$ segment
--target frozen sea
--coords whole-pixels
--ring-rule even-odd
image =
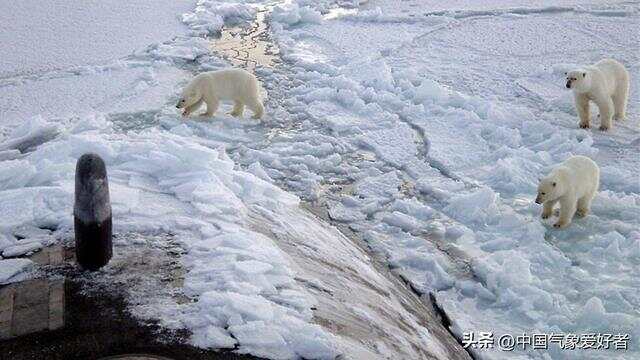
[[[450,321],[449,330],[461,343],[469,333],[491,332],[497,340],[493,349],[468,348],[476,359],[635,359],[640,357],[640,154],[640,3],[636,1],[442,1],[420,0],[396,1],[131,1],[126,4],[110,1],[0,3],[0,254],[0,284],[28,278],[35,267],[28,259],[16,257],[66,239],[72,234],[73,171],[77,157],[88,151],[102,155],[109,169],[115,233],[170,234],[178,239],[185,278],[180,293],[192,300],[184,304],[146,284],[132,290],[131,312],[140,318],[157,320],[168,329],[190,329],[192,344],[205,348],[233,348],[240,352],[275,359],[315,358],[386,359],[459,358],[450,352],[452,337],[419,316],[423,306],[437,304]],[[225,104],[214,118],[181,118],[175,106],[181,88],[198,72],[226,68],[236,63],[215,50],[217,32],[264,17],[269,29],[262,35],[279,57],[277,65],[254,68],[263,86],[266,114],[262,121],[227,116],[232,104]],[[631,73],[631,90],[626,119],[607,132],[578,128],[572,95],[564,86],[564,72],[606,57],[618,59]],[[538,178],[571,155],[589,155],[601,168],[601,184],[590,214],[561,231],[540,218],[541,206],[534,203]],[[546,349],[518,346],[510,352],[497,348],[500,335],[567,334],[588,335],[628,335],[628,349],[562,349],[555,342]],[[132,245],[124,236],[116,246],[116,255]],[[399,283],[378,271],[382,266],[404,281]]]

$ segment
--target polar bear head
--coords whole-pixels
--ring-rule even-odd
[[[560,173],[556,171],[552,171],[552,173],[545,177],[541,179],[538,186],[537,196],[535,202],[541,204],[548,201],[552,201],[557,199],[563,195],[565,191],[564,180]]]
[[[591,77],[588,71],[582,69],[578,69],[565,73],[566,77],[566,88],[572,89],[577,92],[580,93],[588,92],[591,87]]]
[[[184,89],[180,97],[176,106],[177,109],[189,107],[194,104],[201,99],[201,95],[196,87],[189,86]]]

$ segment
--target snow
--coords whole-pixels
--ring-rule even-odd
[[[0,261],[0,286],[17,280],[21,273],[28,271],[33,266],[33,262],[28,259],[5,259]]]
[[[152,128],[133,135],[115,133],[102,115],[86,119],[81,132],[65,129],[59,138],[41,145],[24,156],[22,161],[37,170],[24,175],[19,185],[14,180],[5,182],[21,188],[1,191],[2,214],[14,222],[3,222],[2,229],[6,231],[25,225],[48,226],[53,222],[59,233],[72,228],[71,207],[73,203],[74,165],[79,155],[89,152],[100,154],[109,169],[115,232],[159,232],[186,233],[184,266],[190,270],[184,281],[184,294],[199,299],[194,305],[174,308],[182,324],[194,331],[194,343],[208,347],[225,343],[220,334],[234,334],[234,325],[238,327],[239,351],[257,354],[288,354],[287,358],[311,353],[327,359],[337,353],[331,338],[317,325],[310,325],[312,300],[307,298],[295,282],[290,262],[270,240],[241,226],[249,207],[259,203],[265,206],[296,206],[299,199],[248,173],[236,170],[222,148],[207,148],[178,135]],[[287,339],[280,344],[257,344],[252,338],[247,326],[258,320],[278,337]],[[17,245],[4,248],[2,256],[15,256],[41,248],[41,243],[20,240]],[[279,305],[272,299],[298,293],[299,303],[287,306]],[[295,342],[302,338],[316,339],[317,345]],[[23,201],[29,198],[41,198],[41,201]],[[16,270],[2,278],[10,278]],[[211,336],[212,343],[203,342]],[[142,187],[139,179],[146,179]],[[202,313],[209,314],[203,321]],[[18,231],[22,235],[31,235]]]
[[[206,35],[219,32],[225,24],[233,24],[238,22],[251,20],[255,17],[256,8],[250,5],[227,2],[223,2],[204,0],[198,0],[197,7],[191,12],[182,14],[182,22],[190,28],[193,35]]]
[[[32,253],[42,248],[42,244],[36,240],[32,242],[21,242],[17,245],[9,246],[4,248],[2,252],[2,256],[6,258],[20,256],[26,254]]]
[[[191,137],[192,133],[215,133],[225,122],[210,125],[193,124],[186,129],[172,105],[181,83],[188,80],[188,71],[177,67],[197,59],[213,69],[228,65],[209,55],[209,42],[195,37],[174,37],[188,33],[186,29],[172,24],[178,21],[176,14],[194,10],[191,2],[129,4],[124,8],[103,2],[84,6],[82,11],[68,11],[71,5],[54,3],[37,10],[28,2],[14,12],[33,13],[32,20],[58,12],[71,13],[61,25],[68,26],[68,31],[44,32],[64,39],[52,44],[57,51],[64,50],[75,58],[41,56],[26,64],[10,59],[2,67],[3,75],[10,76],[2,91],[13,95],[2,104],[0,147],[6,157],[0,173],[0,197],[2,257],[21,256],[56,241],[32,229],[53,228],[56,239],[71,230],[75,163],[79,156],[90,151],[104,158],[108,169],[115,234],[167,232],[180,235],[186,253],[181,263],[187,271],[181,291],[195,301],[179,305],[175,300],[154,302],[155,307],[135,309],[141,317],[164,318],[170,328],[189,328],[193,334],[191,343],[203,347],[237,347],[239,352],[268,356],[334,358],[339,352],[336,339],[322,327],[311,323],[313,300],[295,281],[291,261],[271,240],[243,226],[248,208],[257,204],[268,207],[296,207],[299,199],[252,174],[238,169],[224,151],[229,139],[247,141],[251,136],[251,124],[230,125],[219,140],[214,136],[203,146]],[[28,259],[7,259],[0,264],[1,282],[12,281],[32,265]],[[131,34],[110,30],[108,38],[77,39],[79,25],[101,34],[102,21],[123,25]],[[216,6],[207,11],[220,11],[223,19],[254,16],[247,6]],[[154,23],[170,22],[144,30],[128,17],[113,18],[119,12],[141,19],[155,18]],[[261,326],[269,330],[280,343],[260,343],[263,333],[255,331],[258,319]],[[67,51],[74,41],[80,42],[93,40],[99,51],[89,46],[80,47],[80,52]],[[97,17],[97,23],[92,28],[84,23]],[[26,43],[35,44],[37,40],[23,39]],[[18,24],[26,25],[30,22],[23,18]],[[25,65],[25,69],[13,68],[17,64]],[[2,13],[10,17],[13,13],[7,10]],[[33,53],[28,46],[20,50]]]
[[[432,294],[452,322],[451,330],[459,339],[465,331],[491,331],[495,334],[616,332],[640,338],[640,325],[637,269],[640,264],[640,183],[638,179],[638,92],[632,90],[627,119],[607,133],[579,129],[570,93],[563,89],[563,71],[610,55],[626,64],[631,74],[633,90],[639,86],[637,2],[579,1],[398,1],[339,2],[350,9],[340,12],[335,1],[290,1],[274,3],[199,0],[175,2],[90,2],[80,10],[68,3],[0,5],[0,50],[8,56],[0,60],[0,247],[3,257],[18,256],[58,241],[71,231],[75,161],[86,152],[98,153],[107,163],[115,234],[173,234],[181,249],[180,266],[185,272],[179,291],[189,302],[163,297],[150,289],[131,289],[132,293],[148,291],[129,310],[139,318],[154,320],[169,329],[190,329],[192,344],[204,348],[235,348],[237,352],[272,358],[445,358],[449,347],[434,319],[420,318],[426,304],[414,302],[380,271],[379,262],[401,276],[416,292]],[[251,20],[268,5],[271,34],[285,63],[274,69],[255,69],[268,94],[264,122],[231,118],[222,111],[213,119],[181,119],[174,107],[176,96],[194,72],[230,66],[212,52],[209,38],[225,26]],[[567,230],[556,230],[540,218],[541,207],[533,203],[538,177],[557,163],[577,154],[592,157],[602,168],[602,184],[589,217],[575,220]],[[609,358],[611,351],[568,352],[553,347],[548,351],[471,350],[477,358]],[[0,284],[29,276],[29,259],[0,259]],[[300,201],[327,209],[327,221],[310,215]],[[117,239],[123,249],[151,241],[140,237]],[[637,358],[640,349],[634,340],[622,357]],[[38,30],[51,14],[59,15],[47,28]],[[365,242],[358,246],[345,232]],[[126,255],[115,251],[115,261]]]
[[[307,23],[321,23],[322,19],[322,16],[320,12],[307,6],[300,6],[296,3],[290,3],[282,5],[277,5],[273,10],[271,17],[274,22],[278,24],[284,24],[289,26]]]
[[[488,2],[370,1],[354,11],[313,24],[291,27],[286,19],[273,29],[283,57],[291,62],[294,86],[284,96],[292,117],[305,115],[301,129],[261,150],[247,150],[248,161],[259,161],[274,180],[283,182],[307,199],[328,198],[329,216],[364,234],[369,245],[387,256],[391,264],[420,291],[433,293],[453,322],[452,330],[460,337],[464,331],[493,331],[495,335],[540,332],[586,333],[593,330],[595,319],[610,318],[598,330],[638,334],[638,282],[631,269],[639,267],[637,235],[640,223],[637,169],[638,109],[637,92],[630,100],[628,119],[606,134],[578,129],[571,94],[563,88],[563,72],[579,64],[595,62],[605,54],[623,61],[636,79],[638,73],[637,58],[638,4],[587,1],[539,2],[496,1]],[[558,231],[539,219],[541,207],[532,203],[539,176],[574,153],[592,157],[604,170],[601,188],[588,218],[575,221],[567,231]],[[343,161],[332,170],[301,168],[296,156],[281,156],[276,164],[266,160],[267,154],[282,148],[318,146],[329,142]],[[479,358],[501,358],[501,352],[473,350]],[[604,307],[594,309],[591,323],[588,311],[578,315],[586,305],[594,304],[596,298]],[[558,358],[580,358],[583,354],[550,350]],[[544,357],[541,351],[519,352],[518,356]],[[304,163],[321,162],[326,155],[318,154]],[[398,206],[399,201],[411,202],[413,207]],[[317,11],[329,11],[324,5],[316,5]],[[630,358],[640,349],[632,346]],[[330,186],[334,182],[353,186]]]
[[[19,7],[8,3],[0,3],[0,42],[3,55],[0,61],[0,79],[19,76],[41,76],[56,70],[63,70],[79,66],[103,63],[121,58],[149,44],[168,39],[185,32],[178,19],[177,14],[193,9],[193,1],[174,1],[168,4],[161,0],[127,2],[92,0],[81,4],[62,0],[51,1],[45,6],[38,0],[26,0]]]
[[[103,158],[108,170],[116,249],[112,263],[95,276],[108,276],[127,264],[127,252],[136,246],[148,246],[156,234],[170,234],[177,239],[181,251],[180,266],[185,272],[178,293],[189,301],[164,296],[144,283],[131,287],[130,312],[143,319],[151,319],[170,329],[188,329],[192,335],[189,342],[202,348],[235,348],[237,352],[272,358],[334,358],[344,353],[377,356],[376,343],[388,354],[421,354],[444,351],[421,324],[395,300],[381,306],[383,295],[392,293],[394,285],[383,281],[372,267],[370,260],[351,244],[339,257],[319,259],[318,264],[342,263],[329,268],[356,266],[363,283],[377,284],[381,292],[370,291],[371,303],[364,306],[367,322],[388,331],[371,335],[365,344],[351,331],[337,333],[333,328],[317,324],[313,314],[318,310],[333,318],[332,308],[348,314],[355,299],[342,295],[341,301],[332,301],[333,292],[309,293],[322,282],[311,269],[303,269],[270,237],[247,225],[256,209],[275,212],[277,220],[269,230],[287,233],[282,229],[305,220],[310,224],[296,230],[295,239],[308,239],[329,225],[304,217],[297,197],[271,184],[270,171],[257,161],[244,172],[227,154],[262,138],[264,131],[256,122],[221,115],[209,122],[200,119],[184,122],[174,108],[175,98],[193,70],[215,70],[229,65],[209,52],[210,42],[196,35],[215,32],[221,21],[230,23],[256,15],[252,5],[200,1],[194,11],[192,5],[180,18],[187,26],[175,32],[168,28],[172,36],[144,33],[126,45],[108,41],[100,42],[102,54],[86,55],[85,48],[62,68],[44,55],[35,59],[30,69],[16,73],[9,66],[0,91],[8,96],[1,105],[0,142],[3,164],[0,174],[0,231],[3,256],[21,256],[69,237],[73,227],[72,216],[75,164],[80,155],[93,152]],[[310,161],[308,165],[329,170],[341,161],[331,146],[302,147],[281,150]],[[28,275],[29,259],[2,260],[3,281],[17,281]],[[329,249],[344,248],[349,241],[334,230],[313,246],[329,255]],[[325,320],[341,329],[359,328],[365,315]],[[186,6],[182,4],[155,4],[164,15],[178,13],[174,7]],[[385,333],[404,334],[400,342],[416,346],[393,349],[400,339],[386,339]],[[407,325],[394,325],[388,315],[399,311]],[[346,295],[350,289],[344,280],[332,286]],[[326,161],[316,163],[308,153],[330,155]],[[100,11],[105,4],[88,5],[85,11]],[[51,12],[65,11],[67,5],[52,4]],[[123,17],[112,21],[125,25],[130,19]],[[44,16],[48,9],[44,7],[33,16]],[[71,22],[70,33],[81,22]],[[144,9],[146,4],[129,4]],[[152,234],[148,240],[139,234]],[[357,252],[357,264],[351,264]]]

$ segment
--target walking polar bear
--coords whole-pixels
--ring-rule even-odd
[[[605,59],[598,62],[593,65],[566,73],[567,77],[566,87],[573,90],[576,105],[580,120],[579,125],[582,128],[590,128],[589,101],[594,101],[599,108],[600,126],[600,130],[606,131],[612,127],[612,118],[619,120],[624,119],[628,98],[629,89],[630,85],[629,80],[629,74],[622,64],[612,59]]]
[[[183,116],[187,117],[201,106],[204,101],[208,109],[202,115],[209,117],[213,116],[218,109],[220,100],[234,100],[234,108],[230,113],[232,116],[241,117],[244,111],[245,105],[254,112],[253,118],[258,119],[262,117],[264,113],[264,109],[259,96],[259,86],[256,77],[247,71],[240,69],[223,69],[225,70],[212,71],[199,74],[191,81],[183,91],[175,108],[184,109]]]
[[[599,186],[599,181],[600,171],[598,165],[588,157],[582,156],[573,156],[554,168],[547,176],[541,179],[538,188],[538,193],[535,202],[543,205],[542,219],[547,219],[552,215],[554,206],[556,202],[560,202],[560,212],[558,221],[553,226],[557,228],[566,228],[571,222],[575,213],[581,218],[589,214],[591,202],[595,196]]]

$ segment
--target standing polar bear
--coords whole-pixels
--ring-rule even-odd
[[[547,176],[541,179],[538,188],[538,193],[535,202],[543,205],[542,219],[547,219],[552,215],[553,209],[556,202],[560,202],[560,210],[559,219],[553,226],[557,228],[566,228],[571,222],[575,213],[581,218],[589,214],[591,202],[595,196],[599,186],[599,181],[600,171],[598,165],[588,157],[582,156],[573,156],[554,168]]]
[[[567,77],[566,87],[573,90],[576,105],[580,120],[579,125],[582,128],[590,128],[589,102],[590,100],[594,101],[599,108],[600,126],[600,130],[606,131],[612,127],[612,118],[619,120],[624,119],[630,85],[629,80],[629,74],[622,64],[612,59],[604,59],[591,66],[587,66],[583,69],[574,70],[566,73]]]
[[[184,108],[183,116],[187,117],[201,106],[204,101],[208,109],[202,115],[209,117],[213,116],[218,109],[220,100],[234,100],[234,108],[230,113],[232,116],[241,117],[244,111],[245,105],[254,112],[254,120],[263,117],[264,109],[259,96],[259,86],[256,77],[247,71],[240,69],[225,69],[221,70],[202,73],[194,78],[183,91],[176,108]]]

